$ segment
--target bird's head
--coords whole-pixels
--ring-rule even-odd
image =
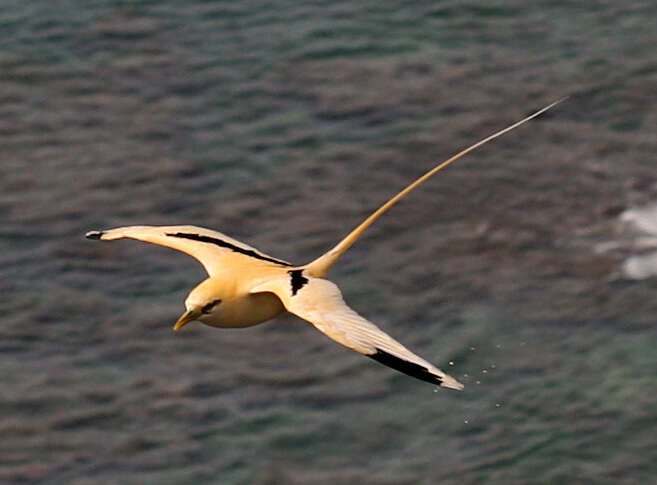
[[[185,301],[186,312],[178,319],[173,328],[176,331],[191,321],[197,320],[204,322],[212,319],[212,315],[222,301],[217,295],[216,288],[213,281],[207,279],[194,288],[189,294]]]

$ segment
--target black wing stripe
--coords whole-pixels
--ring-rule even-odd
[[[377,348],[377,353],[368,355],[367,356],[383,364],[408,375],[424,381],[438,385],[442,385],[442,378],[432,373],[426,368],[418,364],[407,361]]]
[[[191,233],[186,233],[179,232],[175,233],[166,233],[166,236],[175,237],[213,244],[242,254],[247,256],[285,266],[289,267],[293,265],[284,261],[273,258],[260,254],[257,252],[250,249],[245,249],[223,240],[214,237]]]
[[[310,281],[302,274],[303,270],[294,270],[288,271],[291,277],[292,296],[297,295],[295,294]]]

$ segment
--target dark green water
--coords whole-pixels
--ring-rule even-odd
[[[436,484],[648,484],[657,475],[657,282],[627,280],[619,273],[626,254],[594,250],[622,235],[617,214],[657,199],[657,27],[657,6],[651,1],[603,2],[256,2],[4,1],[0,2],[0,310],[0,479],[1,483],[106,484]],[[199,264],[183,255],[133,242],[101,244],[83,239],[86,230],[133,224],[195,224],[216,228],[278,257],[302,264],[327,249],[381,203],[437,161],[565,94],[572,97],[551,113],[466,158],[430,182],[375,225],[332,271],[352,307],[467,385],[463,393],[436,390],[335,345],[306,323],[286,317],[247,330],[217,330],[192,323],[175,336],[171,329],[188,291],[204,277]]]

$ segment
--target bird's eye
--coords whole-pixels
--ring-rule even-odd
[[[217,299],[203,306],[201,310],[201,313],[205,314],[209,314],[212,310],[217,304],[221,303],[221,299]]]

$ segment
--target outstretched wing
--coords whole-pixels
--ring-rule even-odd
[[[209,275],[213,276],[220,266],[222,257],[230,254],[283,266],[293,266],[289,263],[269,256],[247,245],[216,231],[194,226],[129,226],[101,231],[92,231],[87,233],[86,237],[91,239],[110,240],[129,238],[171,248],[185,253],[195,258],[202,264]]]
[[[313,324],[316,328],[335,341],[345,346],[406,374],[428,382],[452,389],[461,390],[463,385],[409,350],[373,324],[359,315],[346,304],[337,285],[325,279],[311,277],[301,269],[288,270],[289,278],[280,278],[269,281],[254,288],[251,292],[272,292],[279,297],[288,311]]]

